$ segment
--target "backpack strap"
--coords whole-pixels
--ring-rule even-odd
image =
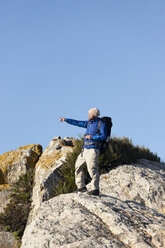
[[[101,118],[98,123],[98,125],[97,129],[96,134],[100,132],[100,129],[102,122]]]
[[[102,122],[101,118],[98,123],[96,134],[98,134],[100,131],[100,129]],[[87,128],[91,122],[90,120],[87,125]]]

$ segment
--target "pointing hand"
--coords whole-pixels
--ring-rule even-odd
[[[66,119],[62,117],[60,118],[60,122],[64,122]]]

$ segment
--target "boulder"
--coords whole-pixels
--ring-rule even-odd
[[[101,179],[100,188],[102,193],[108,195],[118,198],[123,201],[131,200],[129,201],[135,201],[151,208],[165,215],[165,165],[158,162],[155,162],[142,159],[138,163],[134,164],[126,165],[122,165],[112,170],[108,173],[101,175]]]
[[[129,247],[134,248],[150,248],[152,247],[161,248],[165,247],[165,216],[152,209],[134,201],[122,201],[114,197],[102,194],[100,197],[90,196],[86,194],[80,194],[72,193],[70,194],[61,195],[42,203],[34,219],[26,228],[22,241],[22,248],[87,248],[94,248],[92,247],[100,248],[104,247],[111,248]]]
[[[3,154],[4,155],[0,155],[0,213],[3,213],[5,208],[10,201],[10,184],[16,183],[21,175],[27,174],[26,173],[29,168],[33,168],[38,160],[42,153],[42,147],[39,145],[27,145],[29,146],[24,146],[17,149],[18,150],[8,152]],[[16,240],[11,233],[7,232],[4,231],[2,227],[0,227],[0,248],[16,248],[17,246],[17,242]]]
[[[8,152],[3,154],[4,155],[0,155],[0,184],[11,184],[17,182],[20,176],[26,173],[29,168],[33,168],[38,160],[42,153],[42,149],[41,145],[27,145],[29,146],[24,146],[17,149],[18,150]]]
[[[165,175],[164,164],[144,160],[140,160],[137,164],[123,165],[116,168],[105,174],[101,175],[100,180],[100,188],[101,192],[100,196],[90,196],[85,193],[73,193],[58,196],[44,202],[40,200],[40,203],[35,214],[26,228],[22,240],[22,248],[74,248],[99,247],[116,248],[120,247],[133,248],[148,248],[150,247],[161,248],[165,247],[165,219],[164,210],[165,198],[164,194],[165,186],[164,180]],[[58,168],[59,161],[58,159],[53,168]],[[90,189],[90,183],[86,188]]]
[[[59,176],[58,171],[61,166],[63,166],[65,160],[68,153],[73,151],[74,144],[76,140],[76,139],[72,138],[68,138],[54,137],[49,144],[49,145],[45,150],[36,165],[35,176],[35,180],[32,197],[32,210],[30,214],[28,222],[30,222],[34,217],[41,203],[51,198],[53,194],[53,190],[56,185],[58,184],[59,180]]]

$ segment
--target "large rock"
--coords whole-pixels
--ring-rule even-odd
[[[39,145],[27,145],[29,146],[24,146],[17,149],[18,150],[8,152],[3,154],[4,155],[0,155],[0,184],[11,184],[17,182],[20,176],[26,173],[29,168],[33,168],[38,160],[42,153],[42,147]]]
[[[100,187],[101,193],[100,197],[89,196],[85,193],[81,194],[72,193],[72,194],[61,195],[44,202],[40,202],[40,206],[35,215],[26,229],[22,241],[22,248],[75,248],[98,247],[116,248],[120,247],[133,248],[147,248],[151,247],[158,248],[165,248],[165,231],[164,198],[165,183],[164,182],[164,164],[149,161],[145,160],[141,160],[136,164],[119,166],[108,173],[101,175]],[[87,187],[90,189],[90,183]]]
[[[62,139],[59,137],[54,137],[51,141],[49,145],[45,150],[36,165],[35,178],[35,182],[33,190],[32,199],[32,210],[30,214],[28,222],[30,222],[34,217],[41,203],[51,198],[53,194],[53,190],[54,188],[58,183],[60,178],[58,172],[59,168],[63,165],[65,160],[68,153],[73,151],[74,143],[76,139],[72,138],[66,138]]]
[[[125,202],[113,197],[105,195],[101,195],[100,197],[94,197],[83,194],[73,194],[61,195],[42,203],[34,220],[26,228],[22,241],[22,248],[55,248],[59,247],[64,248],[100,248],[104,247],[111,248],[129,247],[134,248],[147,248],[152,247],[161,248],[165,247],[165,217],[156,211],[141,204],[131,201]]]
[[[130,200],[138,202],[142,204],[158,211],[163,214],[165,214],[165,165],[158,162],[154,162],[142,159],[138,162],[140,163],[127,165],[122,165],[112,170],[108,173],[101,176],[101,181],[100,186],[102,193],[116,197],[123,201]]]
[[[5,208],[9,202],[10,200],[10,184],[16,183],[21,175],[22,175],[26,174],[29,169],[35,167],[36,163],[41,155],[42,153],[42,147],[39,145],[27,145],[29,146],[24,146],[17,149],[18,150],[8,152],[3,154],[4,155],[0,155],[0,213],[3,213]],[[7,232],[6,233],[0,225],[0,248],[16,248],[18,247],[18,243],[11,233]]]

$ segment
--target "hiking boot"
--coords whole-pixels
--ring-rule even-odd
[[[82,193],[87,191],[87,188],[85,187],[81,187],[83,188],[79,188],[74,192],[76,193],[81,192]]]
[[[99,189],[97,190],[92,190],[88,192],[88,195],[93,195],[98,196],[99,194]]]

